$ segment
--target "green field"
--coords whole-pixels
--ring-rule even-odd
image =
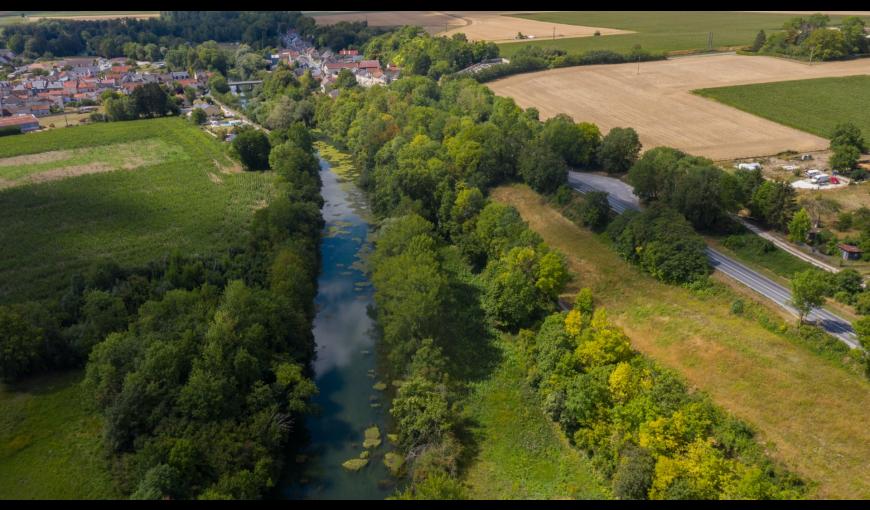
[[[504,354],[501,363],[486,380],[476,383],[466,403],[466,412],[475,429],[479,451],[467,474],[472,496],[476,499],[600,499],[609,497],[609,493],[585,456],[570,445],[562,433],[543,414],[538,396],[525,382],[525,374],[514,348],[507,338],[498,342]]]
[[[99,418],[86,410],[79,383],[82,377],[81,370],[32,378],[11,388],[0,384],[0,492],[0,499],[110,499],[119,497],[110,476],[101,445],[102,426]]]
[[[269,199],[274,176],[270,173],[242,173],[230,162],[221,143],[180,118],[169,118],[82,126],[0,138],[0,158],[14,158],[17,164],[3,166],[4,159],[0,159],[0,179],[11,180],[48,171],[61,171],[72,161],[75,169],[96,164],[133,168],[77,176],[35,184],[19,185],[0,190],[0,239],[0,303],[55,297],[67,287],[71,275],[100,261],[113,260],[124,266],[143,264],[177,249],[189,254],[217,253],[239,241],[255,210]],[[51,159],[50,151],[65,151],[60,159],[38,162],[39,158]],[[32,165],[21,165],[22,155],[32,155],[23,159]]]
[[[596,49],[606,49],[621,52],[629,51],[634,45],[639,44],[646,50],[654,52],[678,52],[707,49],[708,32],[713,32],[713,48],[723,48],[750,45],[759,30],[763,29],[768,34],[781,28],[784,22],[797,15],[704,11],[700,12],[684,11],[661,11],[657,12],[641,11],[579,11],[512,15],[538,21],[628,30],[638,32],[634,34],[548,40],[527,41],[499,44],[501,55],[508,58],[523,46],[530,44],[536,46],[562,49],[574,54]],[[831,16],[831,24],[839,23],[843,16]]]
[[[781,249],[775,247],[772,251],[765,252],[753,247],[754,244],[762,244],[763,239],[752,233],[736,234],[734,237],[743,240],[744,244],[732,244],[729,248],[722,244],[728,236],[721,236],[715,239],[717,248],[722,250],[740,260],[751,264],[756,267],[761,267],[779,276],[789,279],[797,272],[813,269],[813,265]]]
[[[27,183],[28,178],[50,178],[64,173],[110,171],[124,169],[130,170],[154,165],[168,161],[184,161],[189,159],[189,154],[180,145],[158,138],[150,138],[133,142],[87,147],[78,149],[48,152],[0,159],[0,188],[5,183],[12,185]]]
[[[824,137],[829,138],[836,124],[842,122],[852,122],[861,129],[865,139],[870,139],[870,76],[861,75],[845,77],[787,81],[695,90],[694,93],[779,123]]]

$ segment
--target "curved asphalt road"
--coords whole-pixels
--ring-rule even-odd
[[[736,280],[773,301],[793,314],[798,315],[797,311],[791,304],[791,291],[739,262],[707,246],[707,253],[713,268]],[[608,200],[612,209],[619,214],[631,209],[640,210],[639,202],[629,185],[617,179],[605,176],[571,171],[569,175],[569,183],[572,188],[582,193],[593,191],[604,191],[608,193]],[[817,308],[808,313],[808,319],[814,321],[826,331],[845,343],[851,348],[859,348],[857,337],[849,322],[824,309]]]

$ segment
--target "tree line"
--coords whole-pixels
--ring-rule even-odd
[[[162,11],[158,18],[140,19],[131,18],[96,20],[78,20],[46,19],[31,23],[19,23],[5,26],[0,37],[1,44],[27,59],[90,55],[112,58],[124,56],[141,60],[161,60],[167,54],[167,50],[190,43],[194,44],[208,41],[240,43],[248,45],[257,50],[281,46],[280,38],[292,28],[302,36],[312,38],[319,47],[329,47],[335,51],[348,47],[358,47],[371,37],[388,31],[388,29],[368,27],[365,22],[342,22],[332,25],[317,25],[314,20],[298,11]]]
[[[496,64],[476,72],[472,76],[478,81],[483,83],[507,76],[517,74],[564,67],[603,64],[613,64],[662,60],[666,58],[666,54],[652,53],[645,50],[639,45],[635,45],[628,53],[621,53],[610,50],[591,50],[577,54],[568,54],[565,50],[527,45],[516,52],[507,63]]]
[[[809,16],[793,17],[783,24],[782,30],[769,36],[761,29],[750,47],[749,51],[765,54],[777,54],[817,60],[833,60],[853,56],[865,55],[870,52],[870,43],[866,37],[864,20],[857,16],[845,17],[837,28],[829,26],[830,19],[828,15],[817,13]]]

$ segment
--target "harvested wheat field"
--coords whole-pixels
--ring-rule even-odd
[[[332,24],[342,21],[367,21],[370,26],[421,25],[428,33],[451,36],[455,33],[464,33],[469,40],[480,40],[498,42],[514,42],[518,32],[536,39],[552,38],[555,30],[555,38],[580,37],[592,37],[597,30],[602,35],[627,34],[633,32],[623,30],[544,22],[507,16],[504,12],[460,11],[383,11],[381,12],[339,12],[327,14],[316,14],[312,16],[318,24]]]
[[[467,25],[468,21],[460,17],[437,11],[382,11],[380,12],[339,12],[327,14],[316,14],[312,16],[318,25],[327,25],[345,21],[351,22],[358,21],[367,21],[369,26],[381,26],[388,27],[406,25],[420,25],[430,34],[442,32],[447,28],[457,26],[461,27]]]
[[[513,17],[493,12],[451,12],[450,14],[458,16],[467,21],[467,26],[449,29],[443,35],[451,35],[455,33],[465,33],[469,40],[478,40],[498,42],[509,42],[516,41],[517,34],[521,33],[526,36],[533,36],[533,40],[558,38],[579,37],[593,37],[597,31],[601,35],[629,34],[634,32],[617,29],[552,23]]]
[[[513,97],[521,107],[537,107],[543,119],[562,113],[570,114],[576,121],[593,121],[605,132],[614,127],[632,127],[637,130],[645,149],[665,145],[717,160],[773,155],[785,150],[809,151],[826,149],[829,143],[826,139],[788,127],[692,94],[692,89],[835,76],[870,74],[870,59],[861,59],[849,61],[808,64],[778,58],[719,54],[687,57],[638,64],[601,65],[565,68],[513,76],[488,84],[497,95]]]
[[[83,14],[57,15],[33,16],[28,16],[29,21],[39,21],[45,19],[58,19],[74,21],[91,21],[108,20],[122,18],[146,19],[153,18],[157,18],[161,15],[158,11],[150,12],[119,12],[115,14],[102,14],[96,15],[84,13],[87,12],[82,10]]]

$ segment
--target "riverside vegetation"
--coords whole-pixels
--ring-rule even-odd
[[[587,292],[565,326],[565,315],[553,315],[557,298],[569,279],[563,256],[549,248],[522,221],[514,208],[487,201],[484,192],[496,184],[523,179],[542,192],[553,193],[567,180],[566,155],[597,166],[600,155],[636,155],[631,139],[618,134],[608,143],[565,118],[542,124],[533,109],[523,111],[510,99],[498,97],[471,79],[444,80],[440,85],[425,77],[407,77],[385,88],[343,88],[337,98],[319,98],[315,117],[318,127],[334,141],[349,150],[360,173],[359,182],[368,192],[382,224],[371,261],[381,345],[398,386],[391,408],[409,482],[398,498],[459,498],[468,495],[463,481],[471,443],[461,417],[469,383],[488,376],[493,366],[493,338],[501,331],[519,333],[523,347],[534,385],[541,387],[543,409],[566,430],[573,444],[589,454],[601,474],[612,481],[616,495],[626,498],[731,497],[791,498],[803,495],[802,483],[766,459],[750,428],[714,407],[704,397],[689,392],[680,380],[632,351],[625,335],[593,307]]]

